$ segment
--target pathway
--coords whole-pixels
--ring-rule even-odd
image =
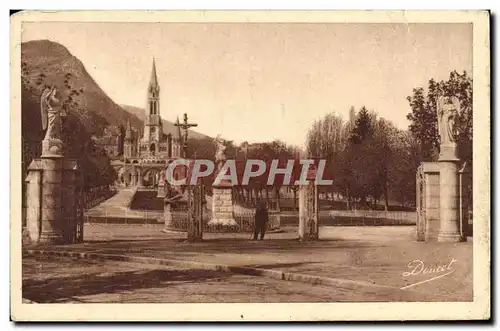
[[[85,228],[86,243],[82,244],[53,248],[59,250],[150,257],[241,267],[259,268],[355,281],[366,285],[391,286],[398,294],[400,288],[410,286],[412,291],[444,301],[472,300],[472,242],[453,244],[423,243],[414,241],[414,227],[320,227],[320,241],[302,242],[297,241],[297,228],[289,227],[282,233],[269,233],[264,241],[250,241],[247,234],[220,234],[210,233],[204,234],[205,241],[193,244],[185,241],[186,233],[161,233],[161,225],[155,226],[92,225]],[[409,264],[418,265],[420,260],[422,265],[413,275],[403,275],[411,270]],[[445,271],[436,271],[438,266],[450,267]],[[431,273],[422,271],[424,267],[435,271]],[[429,282],[425,281],[436,276],[442,276]],[[412,285],[420,282],[425,282],[418,285]]]
[[[389,289],[376,289],[350,285],[333,287],[315,285],[199,269],[189,269],[173,267],[154,267],[141,264],[123,263],[106,261],[76,260],[68,258],[38,258],[23,258],[23,297],[38,303],[214,303],[257,302],[261,303],[272,302],[306,302],[369,301],[433,300],[431,296],[412,292],[396,292]]]

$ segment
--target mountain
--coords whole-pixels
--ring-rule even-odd
[[[61,102],[63,108],[67,110],[67,115],[64,121],[63,132],[66,156],[77,159],[83,172],[86,187],[111,184],[116,176],[107,156],[100,147],[93,143],[92,136],[101,136],[106,129],[125,125],[129,119],[133,127],[142,128],[141,120],[123,109],[111,100],[88,73],[81,61],[71,54],[63,45],[47,40],[38,40],[21,43],[21,73],[22,91],[21,95],[22,133],[22,171],[25,176],[27,167],[34,158],[40,156],[43,133],[41,122],[40,97],[45,86],[55,86],[58,92],[56,96]]]
[[[131,114],[137,116],[140,120],[144,121],[146,117],[145,110],[144,108],[126,105],[119,105]],[[164,133],[166,134],[171,133],[175,136],[177,135],[177,128],[174,123],[163,119],[162,121]],[[211,138],[208,136],[192,130],[188,128],[189,137],[195,139],[200,139]]]
[[[88,73],[81,61],[70,53],[67,48],[60,44],[49,40],[36,40],[27,42],[21,43],[21,57],[23,81],[34,94],[40,96],[44,85],[55,85],[59,92],[58,99],[69,100],[78,105],[75,109],[76,114],[89,132],[96,135],[101,135],[105,127],[112,126],[125,125],[129,119],[135,128],[142,128],[142,121],[119,106],[111,99],[105,93]]]

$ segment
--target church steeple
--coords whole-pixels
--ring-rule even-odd
[[[147,150],[156,153],[159,151],[158,145],[161,140],[163,135],[163,131],[160,113],[160,89],[156,69],[155,59],[153,59],[150,81],[148,86],[147,95],[146,114],[147,116],[144,125],[144,131],[143,140],[147,146]]]
[[[159,91],[159,87],[157,75],[156,71],[155,58],[153,58],[153,61],[151,75],[149,85],[150,90],[152,91],[158,89]]]
[[[147,115],[159,115],[159,97],[160,89],[157,76],[156,70],[155,59],[153,58],[152,70],[150,80],[148,87],[148,94]]]

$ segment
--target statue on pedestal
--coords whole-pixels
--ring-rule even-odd
[[[61,117],[65,116],[64,110],[60,107],[60,103],[56,96],[57,91],[55,87],[48,87],[43,90],[40,102],[42,125],[45,134],[42,144],[42,154],[40,158],[34,158],[28,168],[26,205],[28,211],[26,223],[30,240],[35,243],[58,244],[67,244],[81,241],[83,237],[83,218],[81,200],[81,176],[76,160],[67,159],[63,158],[62,127],[63,123]]]
[[[42,142],[42,156],[62,156],[62,149],[61,130],[62,128],[61,117],[66,115],[60,107],[60,102],[56,97],[57,89],[54,87],[46,87],[42,93],[41,98],[41,108],[42,128],[46,131],[44,139]]]
[[[441,96],[437,101],[437,116],[440,139],[439,172],[439,227],[438,242],[458,242],[462,240],[459,223],[459,194],[458,167],[459,159],[457,155],[457,135],[456,122],[458,121],[460,113],[460,103],[457,97],[451,97],[445,98]]]
[[[215,162],[217,165],[226,160],[227,141],[223,139],[220,135],[217,135],[215,142],[217,145],[217,149],[215,155]]]
[[[238,225],[234,219],[232,193],[232,187],[222,180],[219,186],[212,186],[213,193],[212,198],[212,219],[207,223],[210,225],[216,225],[233,227],[237,227]],[[227,159],[226,153],[228,141],[224,140],[219,134],[215,140],[217,147],[215,155],[215,160],[217,175],[219,174],[224,163]]]

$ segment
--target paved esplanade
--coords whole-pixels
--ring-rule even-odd
[[[68,246],[57,246],[49,249],[104,254],[116,254],[137,257],[153,257],[157,259],[165,259],[272,270],[338,279],[338,284],[329,287],[334,295],[324,295],[325,300],[358,300],[365,295],[365,300],[413,300],[452,301],[472,299],[472,243],[455,244],[423,243],[414,241],[414,227],[320,227],[320,241],[301,242],[297,241],[297,231],[295,227],[288,228],[282,233],[270,233],[265,241],[249,241],[249,234],[205,234],[204,241],[195,244],[186,242],[186,233],[161,233],[162,226],[104,225],[93,224],[85,228],[86,243]],[[250,280],[278,288],[278,283],[286,281],[257,277]],[[308,284],[297,282],[285,282],[293,288],[303,288]],[[211,286],[207,281],[199,281],[200,291]],[[222,278],[221,282],[229,287],[230,278]],[[145,288],[155,288],[160,285],[153,282]],[[219,301],[229,300],[233,293],[224,298],[219,297]],[[102,266],[104,270],[114,273],[113,269]],[[314,287],[321,293],[327,290]],[[188,268],[195,271],[199,267]],[[193,286],[194,295],[198,291]],[[408,266],[413,262],[412,269]]]

